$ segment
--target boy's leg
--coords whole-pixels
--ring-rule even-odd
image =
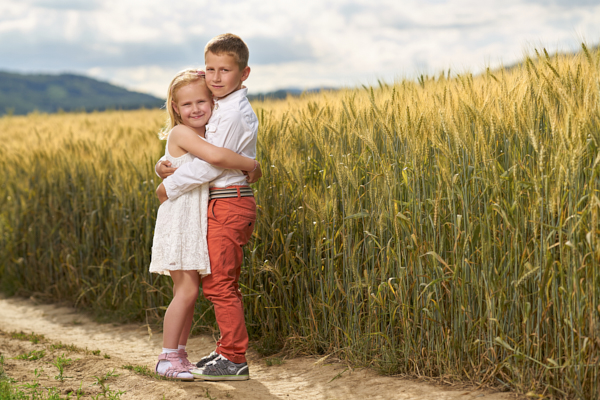
[[[221,336],[215,351],[235,363],[241,363],[246,362],[245,354],[248,347],[248,336],[245,324],[242,297],[238,282],[240,276],[243,253],[242,246],[248,242],[253,231],[256,214],[256,205],[253,197],[239,197],[213,200],[209,203],[208,212],[208,247],[211,264],[211,274],[202,279],[203,295],[213,303],[216,317]]]

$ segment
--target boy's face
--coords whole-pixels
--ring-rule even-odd
[[[248,78],[250,71],[248,66],[241,71],[234,57],[225,53],[219,55],[209,52],[205,54],[206,74],[206,82],[208,87],[216,98],[220,98],[224,97],[241,88],[243,82]]]

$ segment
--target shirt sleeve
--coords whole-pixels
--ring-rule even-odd
[[[250,138],[245,134],[249,129],[247,124],[244,120],[244,116],[241,112],[236,110],[227,114],[220,119],[215,135],[219,135],[219,138],[215,140],[215,145],[229,149],[237,153],[247,157],[254,158],[252,155],[245,154],[243,150],[247,145],[247,143]]]
[[[163,182],[168,198],[173,200],[185,193],[201,185],[209,182],[217,178],[225,169],[216,167],[199,158],[194,158],[193,162],[189,162],[182,165],[170,176],[166,178]]]

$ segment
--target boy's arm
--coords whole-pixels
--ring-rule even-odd
[[[246,179],[248,183],[254,183],[258,181],[262,177],[262,173],[260,165],[257,161],[254,168],[252,171],[243,172],[247,177]],[[167,181],[163,181],[157,188],[156,193],[160,203],[161,204],[169,199],[164,183]],[[185,193],[185,189],[184,191],[181,193]]]
[[[176,182],[171,185],[171,179],[165,179],[158,187],[156,191],[157,196],[161,204],[169,198],[174,199],[178,197],[182,194],[194,188],[200,184],[191,181],[197,181],[195,176],[191,180],[189,176],[176,178]],[[260,164],[256,161],[254,169],[243,173],[247,176],[246,179],[249,184],[257,182],[262,176],[262,172]],[[169,185],[170,196],[167,192],[166,185]],[[206,174],[205,178],[210,180],[210,174]],[[186,166],[193,163],[188,163],[183,165]],[[196,159],[197,160],[202,162],[202,160]],[[178,169],[174,168],[172,169],[176,170]],[[209,163],[208,165],[212,167]],[[179,183],[181,181],[184,183]]]
[[[205,183],[207,183],[217,178],[223,172],[223,168],[216,167],[196,157],[192,162],[189,162],[182,165],[173,174],[163,181],[163,185],[166,191],[167,197],[172,200],[176,199],[183,194]]]

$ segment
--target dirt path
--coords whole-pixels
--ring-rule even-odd
[[[57,387],[64,395],[81,387],[86,395],[82,398],[92,398],[102,391],[94,376],[101,377],[113,370],[119,377],[108,377],[106,382],[114,392],[123,391],[122,399],[242,399],[247,400],[292,399],[465,399],[490,399],[499,400],[516,399],[516,394],[483,391],[430,384],[421,381],[380,376],[370,370],[347,370],[345,365],[325,360],[321,362],[314,358],[301,358],[286,360],[280,365],[269,366],[255,354],[249,353],[250,381],[228,383],[213,383],[198,381],[191,383],[158,380],[123,368],[124,365],[153,367],[154,361],[161,348],[162,335],[156,333],[149,336],[148,329],[140,325],[99,324],[73,309],[54,305],[41,305],[29,300],[0,298],[0,351],[5,357],[4,369],[7,375],[21,382],[31,382],[34,378],[34,369],[44,368],[44,372],[37,378],[42,386]],[[191,338],[188,348],[192,361],[214,350],[214,341],[209,335]],[[74,361],[64,369],[68,377],[64,382],[54,379],[59,370],[50,363],[63,354]],[[45,351],[44,357],[36,361],[17,360],[12,358],[34,350]],[[45,339],[36,344],[30,341],[14,338],[11,332],[44,335]],[[79,349],[58,346],[58,343],[74,345]]]

